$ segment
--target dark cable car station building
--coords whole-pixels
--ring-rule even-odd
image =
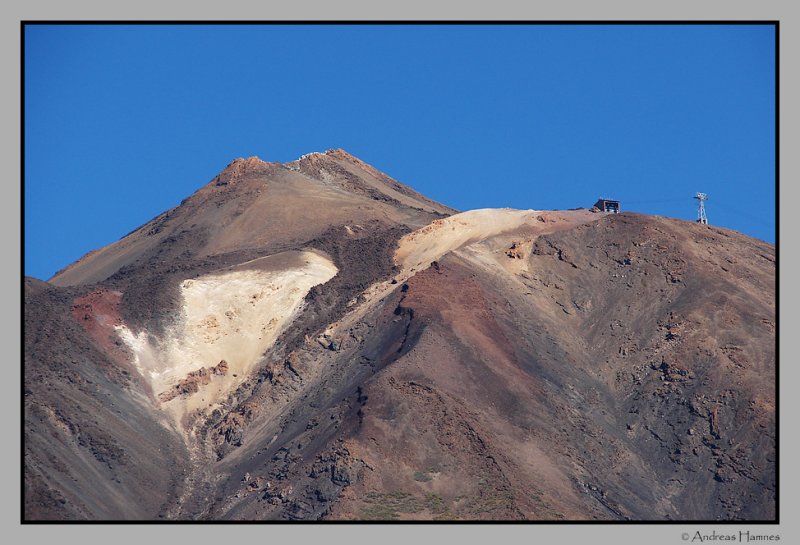
[[[609,213],[613,213],[617,214],[620,213],[620,202],[615,200],[605,199],[601,198],[593,205],[602,212]]]

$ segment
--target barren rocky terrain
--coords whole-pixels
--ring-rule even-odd
[[[24,517],[28,520],[652,520],[770,520],[776,517],[775,338],[775,247],[729,230],[669,218],[581,209],[562,211],[488,209],[459,212],[428,199],[340,149],[281,164],[240,158],[183,202],[113,244],[86,255],[47,281],[26,278],[24,308]]]

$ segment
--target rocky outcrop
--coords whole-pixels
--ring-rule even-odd
[[[161,402],[167,402],[179,396],[187,397],[198,392],[202,386],[209,384],[215,376],[223,376],[227,374],[228,370],[228,365],[225,360],[221,360],[217,365],[208,368],[202,367],[196,371],[188,373],[186,377],[180,381],[168,390],[160,393],[158,397]]]
[[[269,163],[262,160],[255,156],[247,158],[238,158],[233,161],[217,176],[212,180],[211,184],[215,186],[226,186],[235,182],[239,179],[248,175],[254,175],[265,174],[269,172],[270,167],[278,165],[277,163]]]

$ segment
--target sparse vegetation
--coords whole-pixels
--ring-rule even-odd
[[[489,488],[487,479],[483,478],[479,482],[481,489],[478,495],[466,499],[464,507],[465,512],[472,514],[481,514],[490,513],[507,507],[514,504],[514,495],[512,490],[500,489],[500,490]]]
[[[362,510],[361,515],[364,520],[398,520],[401,513],[410,514],[426,511],[430,512],[436,520],[452,520],[449,509],[444,499],[435,494],[427,494],[424,498],[401,491],[396,491],[389,493],[370,492],[363,501],[367,504]]]
[[[447,513],[449,509],[442,498],[435,494],[427,494],[425,500],[425,506],[432,514],[439,515]]]
[[[420,482],[427,482],[432,480],[432,478],[428,473],[427,471],[416,471],[413,476],[414,480]]]

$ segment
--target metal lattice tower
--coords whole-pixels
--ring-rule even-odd
[[[693,197],[699,201],[698,208],[698,215],[697,222],[703,224],[708,224],[704,203],[708,198],[707,194],[699,192]]]

